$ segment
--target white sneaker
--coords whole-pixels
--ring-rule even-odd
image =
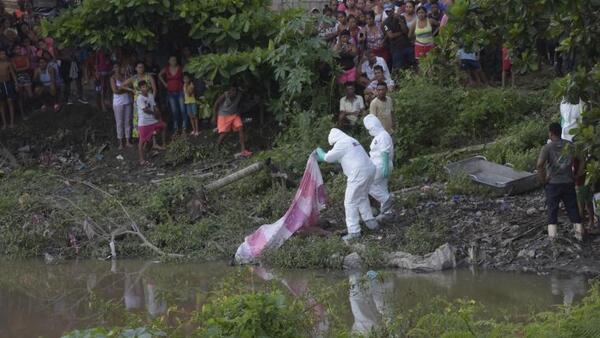
[[[549,224],[548,227],[548,238],[551,240],[555,240],[557,235],[557,225],[555,224]]]
[[[360,238],[361,235],[359,231],[358,233],[349,233],[341,238],[347,244],[356,240]]]
[[[575,238],[579,241],[582,241],[583,239],[583,234],[584,232],[583,227],[581,223],[574,223],[573,226],[575,234]]]

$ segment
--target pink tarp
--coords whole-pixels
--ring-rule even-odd
[[[259,257],[263,250],[270,248],[278,248],[290,237],[298,230],[303,227],[310,227],[316,225],[319,219],[320,211],[325,205],[326,199],[326,194],[321,173],[314,153],[308,159],[305,171],[298,190],[289,208],[283,217],[273,224],[267,224],[263,225],[250,235],[246,237],[244,243],[241,244],[235,255],[235,261],[239,264],[247,264],[252,262]]]

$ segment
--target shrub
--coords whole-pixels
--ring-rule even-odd
[[[530,171],[534,169],[537,156],[547,137],[547,123],[542,119],[539,120],[529,119],[518,124],[507,130],[506,135],[499,139],[483,153],[490,160],[502,164],[507,163],[511,163],[516,169]]]
[[[508,127],[534,112],[539,112],[542,108],[542,100],[536,95],[523,94],[514,90],[505,90],[498,88],[487,88],[467,91],[462,101],[456,116],[443,140],[443,144],[448,147],[467,145],[471,143],[483,143],[496,136]]]
[[[404,84],[399,90],[391,94],[398,123],[397,131],[394,135],[396,148],[396,158],[400,160],[422,155],[444,149],[489,141],[510,126],[515,124],[533,113],[542,111],[545,106],[544,96],[525,93],[510,89],[506,90],[497,88],[467,89],[451,86],[443,86],[435,84],[425,77],[407,75],[400,81]]]
[[[195,151],[193,145],[187,136],[188,135],[176,135],[168,146],[165,155],[165,162],[175,166],[182,164],[193,159]]]
[[[319,145],[325,149],[328,145],[327,139],[330,129],[334,126],[330,115],[319,116],[313,111],[297,111],[290,113],[292,117],[288,125],[275,141],[275,145],[272,150],[264,152],[258,155],[259,158],[270,158],[285,171],[301,175],[304,169],[309,154]]]
[[[178,220],[186,222],[190,220],[183,216],[187,214],[179,212],[185,209],[185,204],[194,193],[195,189],[195,182],[193,178],[179,177],[174,177],[162,182],[156,187],[151,186],[148,190],[139,193],[139,198],[147,217],[157,222]]]
[[[398,159],[411,157],[436,148],[440,146],[443,135],[443,131],[456,113],[456,109],[465,93],[460,87],[445,87],[432,84],[425,77],[409,77],[402,80],[403,85],[395,92],[391,94],[393,100],[397,123],[397,132],[393,135],[396,147],[395,152]]]
[[[198,317],[198,321],[202,326],[196,331],[199,337],[238,337],[242,338],[263,337],[276,337],[285,338],[306,337],[310,336],[311,324],[310,312],[305,311],[303,302],[296,300],[289,300],[281,292],[256,292],[230,296],[223,296],[219,297],[209,304],[203,306],[202,310]]]

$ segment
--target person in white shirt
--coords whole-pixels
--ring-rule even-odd
[[[384,58],[376,56],[371,50],[366,53],[367,59],[361,64],[361,76],[360,81],[363,86],[366,87],[375,79],[375,73],[374,68],[377,64],[382,67],[386,81],[391,80],[391,75],[388,67],[386,62]]]
[[[160,120],[160,112],[157,107],[153,93],[149,93],[147,81],[139,81],[139,87],[141,92],[136,99],[136,108],[138,111],[138,119],[139,141],[138,147],[139,155],[139,165],[146,166],[150,164],[145,158],[145,148],[149,142],[158,131],[162,131],[161,136],[162,145],[155,145],[154,148],[160,150],[165,150],[165,123]]]
[[[394,91],[395,82],[391,79],[387,80],[385,77],[383,68],[379,65],[375,65],[374,68],[375,76],[374,80],[370,82],[370,83],[364,91],[365,98],[369,103],[377,94],[377,87],[380,82],[385,82],[389,91]]]
[[[365,106],[363,98],[355,93],[355,85],[349,81],[345,86],[346,88],[346,95],[340,99],[340,103],[338,121],[340,125],[348,123],[353,126],[365,109]]]

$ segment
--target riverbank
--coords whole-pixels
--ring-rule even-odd
[[[84,257],[106,258],[116,253],[117,257],[138,257],[172,254],[193,259],[213,260],[231,257],[244,238],[262,224],[273,222],[285,212],[294,194],[308,154],[318,145],[326,145],[326,134],[333,125],[329,116],[310,112],[299,112],[278,135],[266,130],[279,130],[272,122],[259,126],[257,120],[247,123],[249,143],[257,155],[247,160],[235,158],[236,146],[230,138],[220,151],[213,148],[217,137],[206,125],[200,138],[182,136],[172,139],[166,152],[152,152],[153,167],[143,169],[137,165],[135,149],[117,150],[114,145],[113,118],[86,105],[72,105],[55,115],[39,114],[16,129],[3,132],[0,138],[22,165],[18,170],[3,169],[0,188],[7,193],[0,199],[0,254],[9,257],[46,257],[51,260]],[[422,78],[404,78],[407,88],[416,88],[433,96],[452,98],[437,105],[412,98],[412,91],[402,89],[393,94],[398,116],[405,116],[395,142],[397,165],[390,182],[391,190],[396,191],[395,217],[385,223],[379,232],[366,232],[356,247],[347,247],[338,236],[344,232],[343,213],[344,178],[336,165],[321,165],[329,197],[321,226],[333,234],[329,237],[303,234],[293,237],[279,249],[265,254],[262,261],[272,266],[291,268],[342,268],[345,255],[356,251],[365,267],[386,267],[388,254],[399,251],[423,256],[446,242],[454,248],[458,265],[473,265],[507,271],[531,271],[541,273],[557,270],[597,274],[600,267],[591,255],[600,245],[599,239],[592,237],[581,243],[574,241],[568,221],[561,217],[560,238],[552,244],[546,240],[544,202],[541,190],[515,196],[492,196],[489,191],[460,177],[447,177],[442,167],[449,162],[481,153],[497,163],[512,163],[517,169],[532,170],[540,147],[545,139],[545,126],[558,115],[545,89],[505,90],[494,88],[476,89],[448,88],[428,83]],[[206,192],[202,187],[211,182],[268,157],[273,164],[263,171],[216,191]],[[492,141],[492,145],[456,152],[456,148]],[[367,134],[359,129],[352,133],[364,144],[370,143]],[[111,253],[109,243],[113,238],[117,252]]]

